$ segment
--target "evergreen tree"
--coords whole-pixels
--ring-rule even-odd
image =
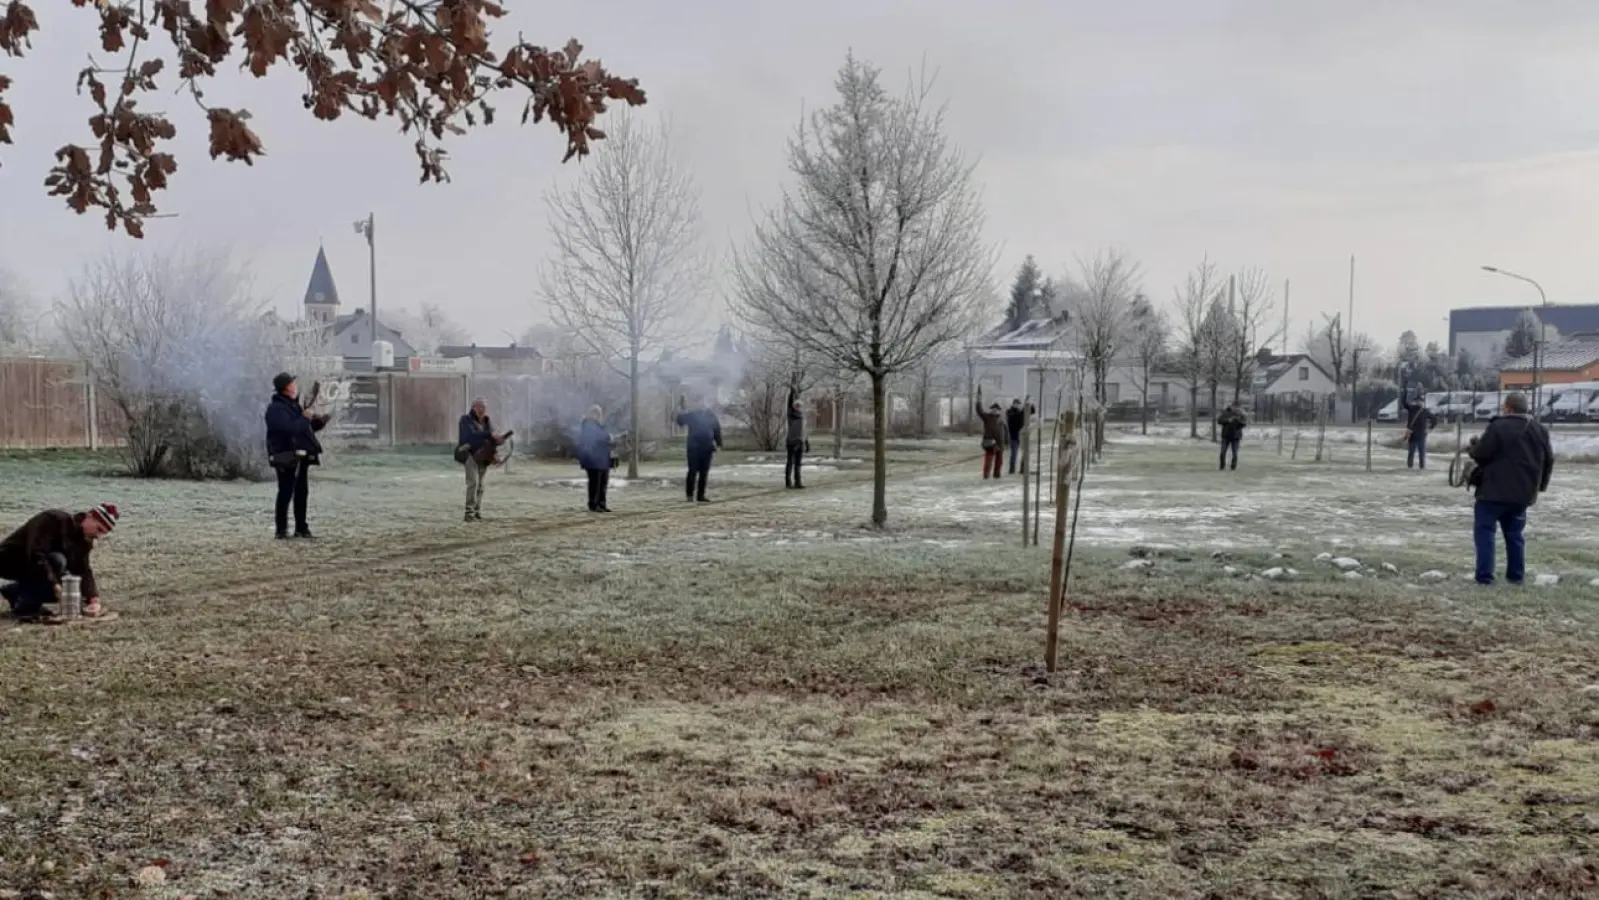
[[[1520,359],[1529,355],[1534,351],[1540,326],[1537,316],[1530,311],[1526,311],[1518,319],[1514,328],[1506,339],[1504,346],[1504,353],[1508,359]]]
[[[1035,316],[1038,312],[1038,303],[1046,287],[1050,287],[1049,281],[1044,278],[1033,256],[1028,254],[1018,271],[1012,286],[1006,313],[1005,323],[1008,329],[1014,329]]]
[[[1422,356],[1419,340],[1415,332],[1411,330],[1406,330],[1400,335],[1396,355],[1396,360],[1400,365],[1407,364],[1414,366],[1421,364]]]

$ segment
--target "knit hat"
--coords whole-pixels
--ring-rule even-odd
[[[102,523],[108,532],[114,529],[119,518],[119,509],[112,503],[103,503],[91,508],[88,512]]]
[[[296,381],[295,377],[291,374],[287,372],[282,372],[274,377],[273,382],[274,392],[281,394],[288,386]]]

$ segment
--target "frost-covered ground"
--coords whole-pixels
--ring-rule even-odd
[[[1384,453],[1370,475],[1350,452],[1318,465],[1251,442],[1239,473],[1216,474],[1209,445],[1119,436],[1088,478],[1056,673],[1041,668],[1049,552],[1020,546],[1019,482],[982,483],[970,439],[893,446],[888,531],[863,528],[872,500],[862,446],[807,473],[807,491],[784,491],[774,458],[727,452],[712,472],[712,505],[684,504],[680,463],[658,462],[614,490],[612,515],[588,515],[573,466],[518,462],[492,473],[483,524],[461,524],[462,472],[442,454],[333,455],[313,476],[313,542],[270,540],[271,485],[147,483],[94,473],[105,463],[70,455],[0,458],[0,517],[13,523],[40,507],[118,502],[124,525],[94,553],[117,622],[0,630],[0,897],[430,897],[1367,897],[1592,898],[1599,795],[1599,604],[1584,580],[1539,590],[1481,589],[1422,575],[1465,565],[1467,498]],[[1535,514],[1534,571],[1593,569],[1593,470],[1571,466]],[[1360,580],[1320,555],[1324,546],[1360,559]]]

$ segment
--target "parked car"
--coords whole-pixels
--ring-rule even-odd
[[[1587,410],[1599,392],[1579,387],[1571,386],[1549,390],[1553,397],[1546,407],[1547,411],[1543,418],[1549,421],[1562,422],[1579,421],[1587,418]]]
[[[1482,422],[1488,421],[1498,414],[1502,403],[1500,394],[1482,394],[1475,408],[1473,417],[1475,421]]]
[[[1376,413],[1375,417],[1376,421],[1383,422],[1397,422],[1400,417],[1400,410],[1399,401],[1396,399],[1384,406]]]

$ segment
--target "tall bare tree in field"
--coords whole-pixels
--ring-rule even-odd
[[[541,274],[541,289],[554,321],[614,368],[629,383],[630,429],[628,478],[638,478],[639,448],[639,375],[642,356],[657,352],[683,338],[692,327],[689,313],[698,304],[706,283],[707,265],[701,240],[698,187],[673,156],[666,132],[625,114],[617,116],[604,152],[594,156],[573,185],[551,189],[545,196],[554,251]]]
[[[1199,387],[1206,382],[1212,347],[1208,317],[1212,302],[1224,287],[1216,266],[1207,256],[1188,275],[1183,286],[1175,291],[1175,339],[1177,371],[1188,386],[1191,438],[1199,438],[1197,422]]]
[[[1132,303],[1129,318],[1129,322],[1135,370],[1134,379],[1140,394],[1140,419],[1141,433],[1147,434],[1149,395],[1152,377],[1156,370],[1166,359],[1171,329],[1166,314],[1153,306],[1145,296],[1139,294]]]
[[[874,481],[872,522],[880,527],[887,522],[886,486],[887,382],[971,334],[993,292],[994,249],[983,239],[984,216],[970,161],[950,143],[945,131],[945,108],[930,101],[931,82],[924,76],[896,97],[883,86],[879,69],[850,56],[836,75],[836,102],[804,118],[788,145],[789,167],[795,179],[775,208],[768,210],[736,262],[736,313],[756,330],[782,335],[846,371],[864,374],[872,387],[874,429]]]
[[[1092,397],[1103,406],[1107,401],[1108,374],[1115,358],[1127,349],[1133,300],[1137,296],[1141,273],[1138,264],[1129,260],[1120,251],[1106,250],[1078,262],[1080,285],[1072,305],[1068,327],[1092,379]]]
[[[1251,266],[1234,275],[1234,289],[1230,305],[1231,330],[1228,336],[1227,360],[1233,385],[1233,401],[1239,401],[1246,387],[1252,383],[1260,349],[1279,337],[1280,328],[1276,326],[1272,286],[1265,272]]]

